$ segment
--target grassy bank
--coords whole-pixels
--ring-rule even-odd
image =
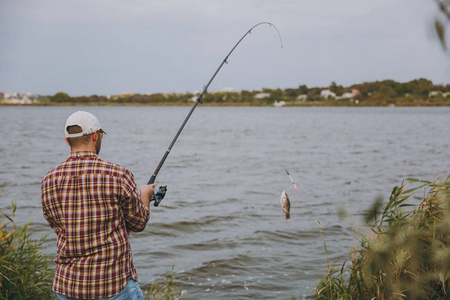
[[[354,228],[358,234],[359,247],[353,247],[350,252],[350,263],[331,268],[327,258],[327,268],[323,276],[314,289],[316,299],[450,299],[450,177],[442,181],[438,179],[432,182],[410,178],[404,180],[401,185],[394,188],[387,203],[383,208],[381,199],[376,200],[365,221],[372,223],[370,235],[366,235]]]
[[[0,299],[55,299],[51,289],[51,284],[53,276],[53,272],[50,268],[41,248],[43,244],[45,237],[37,241],[32,240],[30,228],[31,221],[22,227],[16,225],[14,218],[16,207],[12,202],[11,209],[11,213],[5,212],[5,209],[0,209]]]

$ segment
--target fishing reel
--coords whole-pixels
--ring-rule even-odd
[[[153,194],[150,200],[150,202],[153,201],[155,201],[153,205],[157,207],[163,199],[166,193],[167,189],[167,185],[162,185],[164,186],[160,186],[158,190]]]

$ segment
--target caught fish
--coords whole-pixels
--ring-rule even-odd
[[[283,190],[280,201],[282,210],[286,217],[286,219],[290,219],[290,203],[289,198],[286,192]]]

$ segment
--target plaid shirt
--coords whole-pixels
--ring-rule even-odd
[[[128,278],[132,278],[137,281],[137,274],[133,264],[130,244],[128,238],[129,231],[143,231],[149,219],[149,211],[142,203],[138,194],[133,174],[123,167],[110,163],[98,158],[95,152],[76,152],[71,154],[67,160],[46,174],[42,182],[41,195],[44,216],[57,236],[57,242],[56,273],[53,285],[53,291],[73,298],[92,299],[107,298],[117,294],[124,289]]]

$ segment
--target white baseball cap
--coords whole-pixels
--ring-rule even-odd
[[[101,125],[97,118],[92,114],[88,112],[84,111],[77,111],[68,117],[65,127],[65,138],[71,138],[89,135],[97,131],[100,131],[106,134],[106,132],[101,129]],[[68,126],[74,126],[76,125],[81,127],[82,132],[78,133],[69,134],[67,130]]]

